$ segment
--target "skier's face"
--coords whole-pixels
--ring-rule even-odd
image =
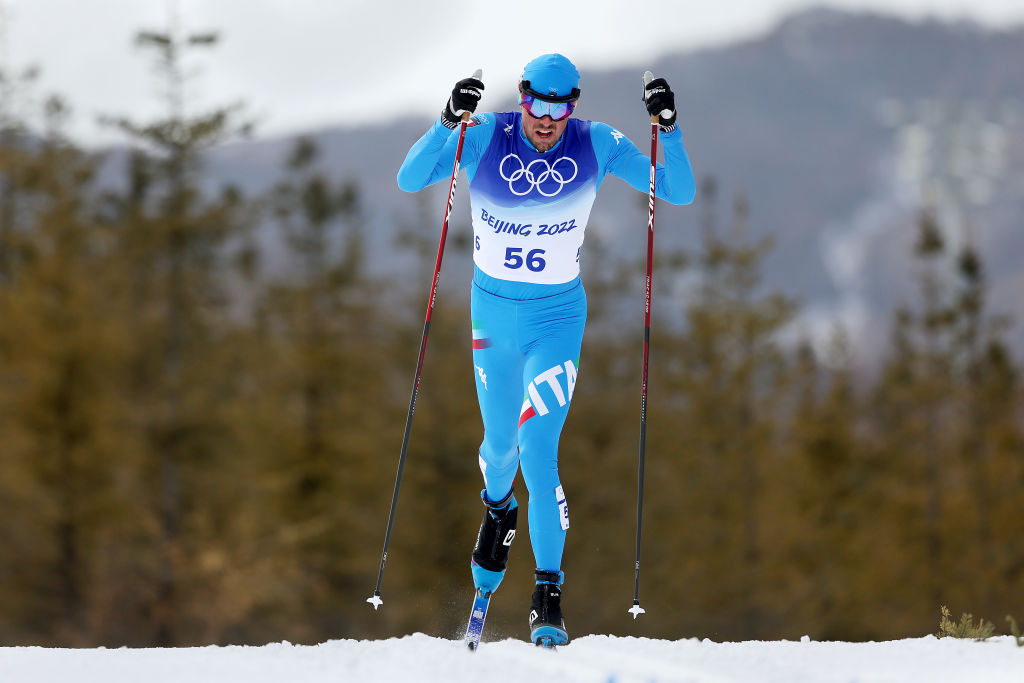
[[[521,106],[523,131],[527,138],[538,151],[545,152],[551,149],[560,139],[567,125],[569,117],[556,121],[546,115],[539,119],[532,116],[527,110],[525,106]]]

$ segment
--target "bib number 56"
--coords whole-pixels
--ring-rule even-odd
[[[521,268],[524,264],[530,271],[539,272],[545,268],[546,263],[543,257],[545,251],[542,249],[535,249],[530,251],[524,256],[522,255],[523,249],[519,247],[507,247],[504,266],[510,269],[516,269]]]

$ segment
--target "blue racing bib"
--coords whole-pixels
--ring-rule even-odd
[[[571,281],[579,275],[579,261],[585,230],[597,190],[599,169],[590,134],[590,122],[570,118],[559,145],[545,153],[537,152],[521,134],[521,113],[494,113],[494,128],[491,139],[476,168],[470,187],[474,234],[474,263],[485,274],[498,279],[541,284],[558,284]]]

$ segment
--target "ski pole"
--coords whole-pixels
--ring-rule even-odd
[[[470,118],[469,111],[463,113],[460,124],[458,141],[447,201],[429,296],[409,407],[393,493],[379,571],[373,596],[365,600],[377,610],[383,603],[380,593],[394,521],[395,514],[407,453],[413,418],[417,400],[432,314],[434,307],[436,291],[450,217],[453,208],[455,192],[466,129]],[[479,69],[473,73],[473,78],[480,79],[483,71]]]
[[[635,563],[635,585],[633,606],[627,611],[633,615],[634,620],[645,611],[639,604],[639,588],[643,499],[647,401],[648,367],[650,332],[653,258],[653,239],[654,233],[656,165],[659,125],[659,115],[651,115],[651,160],[649,190],[649,211],[647,241],[645,310],[641,398],[641,416],[639,450],[636,548]],[[649,70],[642,76],[645,87],[653,78],[653,74]]]

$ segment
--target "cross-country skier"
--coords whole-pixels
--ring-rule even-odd
[[[649,192],[650,159],[617,130],[603,123],[570,118],[580,96],[579,72],[570,60],[559,54],[545,54],[527,63],[519,84],[520,111],[474,115],[466,130],[461,163],[470,181],[475,264],[471,295],[472,341],[477,393],[485,431],[478,455],[485,486],[481,496],[486,509],[470,565],[476,588],[484,595],[494,592],[501,582],[516,529],[518,506],[512,486],[519,467],[529,493],[529,534],[536,562],[536,584],[530,612],[531,640],[555,645],[569,642],[560,607],[563,547],[569,523],[567,501],[558,474],[558,442],[576,386],[586,315],[586,295],[580,279],[580,263],[586,225],[598,189],[607,174],[617,175],[639,191]],[[450,176],[456,153],[460,116],[475,111],[485,85],[475,77],[458,81],[440,116],[411,149],[397,175],[399,188],[412,193]],[[657,167],[657,196],[673,204],[689,204],[695,195],[694,177],[676,120],[674,95],[663,78],[646,84],[643,97],[649,116],[659,116],[665,163]]]

